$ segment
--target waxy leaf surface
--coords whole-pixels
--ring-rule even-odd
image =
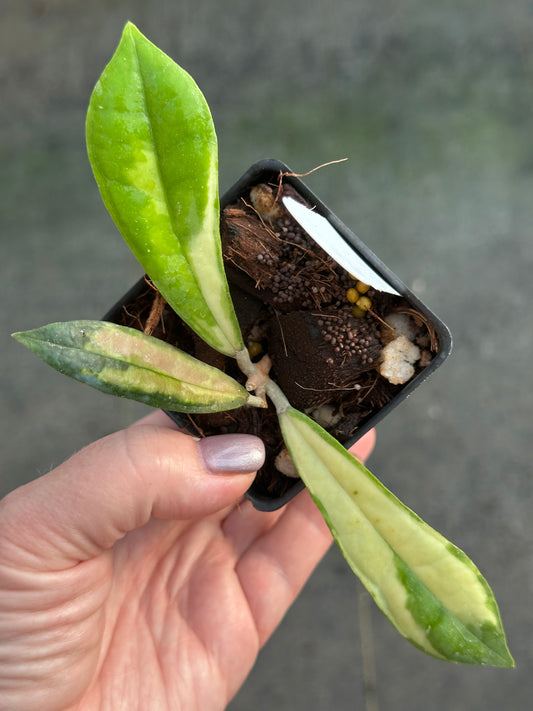
[[[243,345],[224,271],[220,245],[217,140],[211,115],[205,99],[194,81],[187,73],[143,36],[133,24],[127,23],[118,48],[95,86],[88,110],[86,128],[88,154],[103,200],[124,238],[147,273],[171,307],[212,347],[232,357]]]
[[[508,667],[515,665],[507,648],[498,608],[491,590],[479,571],[466,555],[425,523],[406,507],[332,437],[313,421],[296,410],[290,408],[279,416],[283,436],[299,474],[322,512],[346,560],[372,595],[377,604],[401,634],[426,653],[452,662]]]
[[[53,324],[12,335],[55,369],[103,392],[139,401],[155,407],[184,412],[196,413],[215,412],[237,408],[246,403],[250,394],[237,382],[217,369],[201,362],[164,342],[133,329],[102,321],[74,321]]]

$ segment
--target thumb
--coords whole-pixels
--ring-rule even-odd
[[[375,429],[372,429],[359,439],[349,450],[353,455],[363,463],[365,463],[375,447],[376,439],[376,433]]]
[[[14,556],[17,564],[32,569],[59,570],[95,556],[108,549],[128,532],[147,523],[151,517],[170,519],[191,519],[206,516],[226,507],[241,497],[250,485],[255,471],[263,465],[265,447],[260,439],[251,435],[222,435],[198,441],[170,426],[154,426],[147,417],[142,423],[96,441],[44,476],[12,492],[0,504],[0,538],[3,542],[2,558]]]

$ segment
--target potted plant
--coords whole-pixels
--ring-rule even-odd
[[[451,341],[447,327],[398,280],[356,236],[347,229],[286,165],[276,160],[263,160],[253,165],[221,199],[222,251],[231,294],[245,342],[255,361],[267,354],[271,359],[274,378],[294,405],[310,414],[347,447],[351,446],[436,369],[450,353]],[[247,495],[257,509],[269,511],[281,507],[304,487],[286,462],[275,411],[260,412],[241,411],[185,417],[180,413],[168,412],[173,419],[200,435],[221,431],[247,431],[263,436],[269,455]],[[183,344],[186,350],[227,372],[233,361],[209,349],[188,330],[144,276],[107,313],[103,319],[154,333],[164,340]],[[413,365],[401,359],[402,375],[387,374],[381,353],[394,354],[394,338],[401,327],[410,335],[399,342],[416,356]],[[327,246],[325,251],[308,234],[283,205],[297,196],[300,221],[314,220],[307,228]],[[350,262],[350,268],[375,286],[354,279],[329,256],[327,249],[343,249],[347,251],[336,258]],[[357,302],[371,304],[370,309],[361,313]],[[300,290],[289,283],[294,275],[301,284]],[[313,213],[307,213],[305,205],[313,207]],[[239,370],[233,366],[234,375],[239,378]]]
[[[429,527],[378,482],[343,446],[368,429],[443,361],[451,347],[447,329],[282,164],[270,161],[253,167],[223,199],[222,220],[219,209],[216,136],[208,106],[193,79],[128,22],[119,45],[92,93],[87,119],[88,153],[104,203],[147,274],[110,313],[107,320],[57,323],[13,335],[58,370],[107,393],[129,397],[179,414],[198,434],[235,429],[258,432],[267,442],[271,468],[250,495],[259,509],[279,506],[305,484],[322,512],[347,561],[397,630],[422,650],[438,658],[461,663],[513,666],[496,603],[488,584],[465,554]]]

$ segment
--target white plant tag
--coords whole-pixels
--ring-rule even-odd
[[[323,249],[343,268],[350,274],[366,284],[380,291],[399,296],[398,292],[365,262],[342,237],[326,218],[290,197],[283,197],[283,203],[292,216],[315,242]]]

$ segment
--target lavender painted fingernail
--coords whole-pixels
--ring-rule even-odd
[[[257,471],[263,465],[265,458],[265,450],[263,442],[256,436],[245,434],[228,434],[226,435],[217,435],[206,437],[198,441],[197,446],[206,468],[213,473],[231,472],[238,473],[245,473]]]

